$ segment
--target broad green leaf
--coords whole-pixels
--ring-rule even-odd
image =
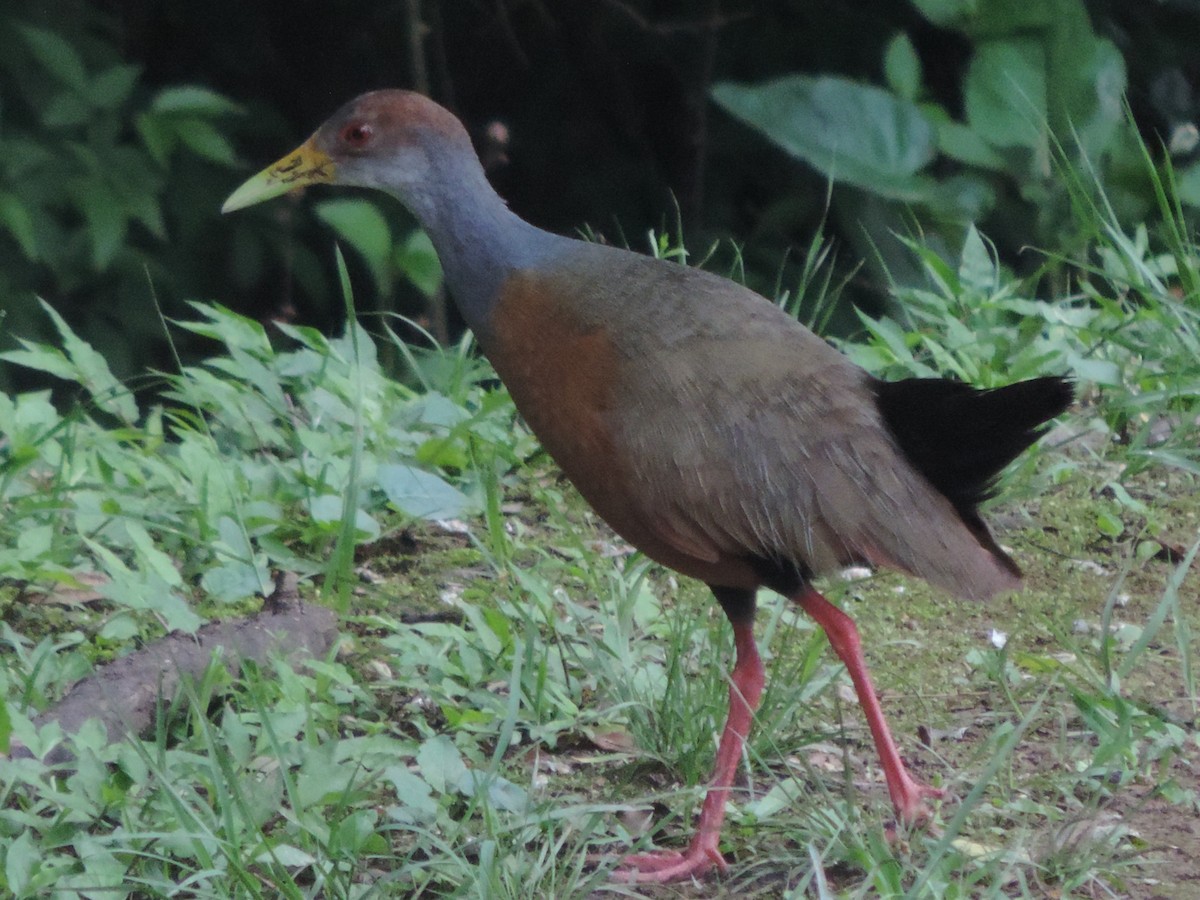
[[[297,870],[306,869],[318,862],[318,858],[308,851],[298,848],[291,844],[284,843],[273,845],[261,851],[256,858],[256,862],[266,866],[283,865]]]
[[[916,105],[879,88],[832,76],[815,77],[796,75],[753,86],[722,83],[713,87],[713,99],[726,110],[757,129],[788,152],[808,162],[831,179],[853,184],[889,198],[910,201],[922,200],[933,180],[913,177],[935,157],[934,129]]]
[[[427,234],[422,230],[416,230],[396,248],[395,263],[398,270],[427,297],[432,297],[442,284],[443,273],[440,261]]]
[[[438,468],[443,468],[463,470],[470,466],[471,460],[467,450],[461,442],[443,436],[439,436],[425,441],[415,448],[413,455],[416,460],[423,465]]]
[[[1049,123],[1054,133],[1064,140],[1069,135],[1077,140],[1085,154],[1095,160],[1106,150],[1114,134],[1124,123],[1125,64],[1121,53],[1111,41],[1097,36],[1084,0],[1054,0],[1054,17],[1046,25],[1044,42],[1047,66],[1048,106]]]
[[[51,394],[49,390],[17,394],[14,398],[0,392],[0,432],[10,441],[9,446],[40,440],[40,436],[57,427],[60,417],[50,401]],[[41,349],[42,345],[27,342],[28,346]],[[0,359],[8,359],[4,354],[0,354]],[[47,348],[57,352],[57,348]]]
[[[1010,656],[1011,662],[1028,672],[1040,675],[1049,674],[1064,669],[1064,663],[1050,654],[1038,654],[1020,651],[1015,651]]]
[[[166,165],[178,142],[178,137],[176,132],[169,122],[159,115],[144,113],[135,118],[135,126],[147,150],[156,162],[161,166]]]
[[[320,358],[329,353],[330,340],[319,330],[310,326],[295,326],[282,321],[274,324],[280,331],[314,353],[302,355],[298,353],[280,354],[279,370],[282,375],[293,375],[308,374],[323,368],[325,362]]]
[[[745,812],[761,822],[776,816],[780,812],[790,808],[795,808],[810,791],[809,787],[799,779],[792,778],[774,784],[763,794],[748,801],[743,808]]]
[[[927,193],[927,202],[931,209],[951,214],[961,221],[972,222],[980,220],[995,207],[996,199],[995,190],[990,182],[982,177],[969,174],[961,174],[942,179]]]
[[[356,368],[360,369],[365,379],[369,379],[371,372],[375,371],[378,364],[377,349],[374,341],[369,333],[355,318],[351,318],[354,327],[345,329],[341,335],[330,340],[329,345],[334,356],[343,360],[357,360]]]
[[[151,571],[129,568],[109,547],[89,538],[84,538],[84,543],[110,579],[97,587],[99,593],[115,604],[133,610],[147,610],[161,616],[168,630],[178,630],[192,633],[204,622],[164,581]]]
[[[518,785],[500,776],[476,770],[467,770],[460,782],[460,790],[466,797],[476,796],[485,791],[490,808],[511,812],[517,812],[527,808],[529,800],[526,790]]]
[[[227,707],[221,719],[219,727],[220,739],[229,753],[234,766],[244,766],[251,763],[253,747],[251,733],[243,719]]]
[[[912,0],[914,6],[929,20],[937,25],[946,26],[953,24],[957,21],[967,19],[978,5],[977,0]]]
[[[433,426],[435,431],[446,434],[455,427],[471,418],[471,413],[461,405],[451,400],[442,393],[431,391],[416,399],[406,407],[406,412],[424,425]]]
[[[344,802],[347,790],[358,775],[357,765],[342,763],[335,759],[337,741],[326,741],[308,750],[295,777],[295,801],[299,812],[334,803]]]
[[[175,131],[181,143],[203,158],[223,166],[233,166],[236,160],[236,154],[227,139],[209,122],[197,117],[190,117],[179,120],[175,125]]]
[[[341,520],[344,510],[342,495],[324,494],[313,499],[309,505],[309,513],[313,521],[326,525],[335,525]],[[365,509],[355,509],[354,530],[367,540],[374,540],[381,534],[381,526]]]
[[[126,423],[133,423],[138,417],[138,408],[128,388],[113,375],[105,358],[89,344],[77,336],[64,319],[45,300],[40,300],[41,305],[53,321],[60,337],[63,348],[76,369],[79,382],[88,389],[96,403],[105,410],[116,415]]]
[[[13,892],[11,896],[27,896],[25,892],[30,886],[31,877],[42,860],[42,855],[33,838],[33,828],[21,828],[16,837],[6,842],[4,872],[6,887]]]
[[[1086,357],[1071,351],[1067,356],[1070,372],[1080,380],[1111,388],[1121,389],[1124,385],[1124,381],[1122,367],[1117,363],[1108,360]]]
[[[218,93],[203,87],[191,85],[164,88],[156,94],[151,104],[151,109],[158,113],[181,114],[210,117],[222,115],[239,114],[243,111],[239,105]]]
[[[434,520],[458,518],[474,510],[474,505],[468,497],[438,476],[412,466],[400,464],[380,465],[377,475],[378,483],[390,502],[399,510],[410,516]]]
[[[6,192],[0,192],[0,222],[17,242],[25,256],[32,261],[38,260],[37,243],[33,218],[26,206],[13,194]]]
[[[82,870],[70,876],[71,892],[81,897],[101,896],[110,891],[112,885],[125,883],[128,867],[111,848],[110,841],[82,832],[72,840],[72,845],[77,858],[82,863]],[[103,789],[105,773],[98,766],[94,785],[87,788],[87,793],[99,795]],[[128,859],[128,854],[119,854]]]
[[[1047,109],[1045,52],[1040,44],[1031,40],[997,40],[980,44],[967,72],[964,84],[965,104],[968,123],[982,137],[995,147],[1013,147],[1042,148],[1046,139]]]
[[[121,248],[126,236],[127,220],[122,205],[110,186],[94,178],[73,180],[68,187],[73,204],[83,215],[87,222],[87,233],[93,246],[92,263],[96,271],[104,271],[112,262]]]
[[[1010,0],[913,0],[914,4],[924,16],[939,26],[956,28],[975,38],[1000,37],[1041,28],[1051,21],[1057,11],[1057,4],[1053,2],[1015,3]]]
[[[1003,171],[1006,167],[1006,161],[983,138],[978,132],[969,126],[952,120],[947,115],[936,119],[937,142],[939,150],[947,156],[966,164],[997,171]]]
[[[51,128],[71,128],[86,124],[91,120],[93,111],[80,94],[64,91],[53,96],[41,109],[41,117],[44,124]]]
[[[129,99],[140,74],[140,67],[133,65],[115,65],[97,75],[89,85],[87,93],[92,105],[97,108],[110,110],[118,108]]]
[[[1107,510],[1100,509],[1096,514],[1096,525],[1098,530],[1103,534],[1112,538],[1118,538],[1124,531],[1124,526],[1120,518]]]
[[[888,83],[894,93],[905,100],[914,101],[920,92],[922,74],[920,61],[913,45],[907,34],[901,32],[894,36],[885,49],[884,60],[884,73]]]
[[[53,546],[55,531],[53,527],[47,524],[24,529],[18,534],[16,542],[16,548],[20,559],[32,562],[49,555]]]
[[[436,818],[439,808],[437,801],[432,798],[432,792],[428,783],[418,775],[401,766],[389,766],[382,776],[392,783],[400,808],[395,814],[396,818],[406,821],[430,822]]]
[[[229,516],[222,516],[218,522],[218,532],[221,541],[228,550],[234,559],[248,563],[253,557],[253,548],[250,542],[248,534],[238,521]]]
[[[960,284],[981,294],[990,294],[999,287],[997,267],[988,248],[975,226],[971,225],[967,232],[962,251],[958,273]]]
[[[156,193],[146,192],[127,194],[124,198],[124,204],[127,216],[130,220],[139,222],[156,237],[160,239],[167,239],[167,234],[163,208]]]
[[[174,321],[177,326],[223,343],[228,347],[242,349],[259,358],[269,358],[273,353],[270,340],[262,323],[239,314],[219,304],[193,302],[188,304],[207,321]]]
[[[913,362],[912,352],[906,342],[905,332],[894,320],[887,318],[875,319],[856,309],[858,317],[867,330],[877,339],[879,343],[891,352],[895,361],[909,364]]]
[[[317,204],[315,211],[318,217],[328,225],[347,243],[355,249],[368,264],[380,293],[389,292],[391,285],[391,266],[392,238],[386,219],[370,201],[363,199],[331,199]]]
[[[18,29],[37,61],[46,71],[68,87],[80,92],[86,91],[88,84],[88,77],[82,60],[74,48],[60,35],[52,31],[29,25],[19,25]]]
[[[440,793],[458,789],[468,771],[462,759],[461,753],[450,738],[445,735],[438,735],[423,742],[417,753],[417,761],[421,776],[433,791]]]
[[[124,524],[142,567],[152,571],[167,584],[173,587],[182,587],[183,583],[179,572],[172,560],[156,546],[146,529],[137,521],[127,520]]]
[[[220,564],[206,570],[201,580],[202,587],[216,598],[227,602],[252,596],[265,590],[269,584],[269,572],[264,561],[256,555],[246,532],[232,516],[220,516],[217,525],[219,540],[212,542]]]
[[[260,592],[266,582],[266,572],[257,570],[254,566],[237,561],[231,561],[207,569],[201,577],[201,587],[212,597],[223,602],[232,602],[254,596]]]
[[[376,833],[375,827],[378,821],[378,817],[374,810],[358,809],[338,820],[331,829],[329,843],[330,852],[344,854],[350,858],[357,858],[365,854],[380,854],[388,849],[387,841]]]
[[[1151,517],[1152,513],[1148,504],[1130,494],[1126,487],[1118,481],[1110,481],[1105,488],[1110,491],[1119,504],[1141,516]]]
[[[926,275],[931,278],[942,295],[956,295],[960,290],[957,274],[944,257],[934,248],[914,240],[905,238],[901,241],[919,260]],[[923,299],[925,304],[936,306],[943,302],[937,295],[924,292],[917,292],[917,296]]]
[[[1200,207],[1200,161],[1176,173],[1176,184],[1179,200],[1185,204]]]
[[[60,336],[62,349],[22,340],[23,349],[0,353],[0,359],[39,370],[79,384],[88,389],[97,405],[128,423],[134,422],[138,416],[138,408],[128,389],[112,374],[104,357],[76,335],[61,315],[43,300],[38,300],[54,324]]]
[[[77,370],[59,349],[50,345],[37,343],[20,339],[24,349],[0,352],[0,360],[47,373],[68,381],[75,381],[77,377]]]

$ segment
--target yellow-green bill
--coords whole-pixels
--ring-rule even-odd
[[[311,138],[294,151],[249,179],[231,194],[222,206],[222,214],[238,210],[281,195],[289,191],[312,184],[333,182],[335,164],[327,154],[316,148]]]

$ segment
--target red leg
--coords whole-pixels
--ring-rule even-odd
[[[910,776],[898,752],[869,676],[861,648],[861,641],[854,621],[813,589],[806,587],[793,598],[825,631],[831,645],[848,670],[868,723],[883,766],[890,796],[899,818],[906,823],[914,823],[927,819],[930,814],[923,801],[927,797],[942,797],[943,791],[918,782]]]
[[[764,685],[764,672],[753,634],[752,604],[751,615],[731,617],[735,637],[736,659],[731,681],[728,717],[717,750],[715,766],[693,838],[685,852],[660,851],[626,857],[613,876],[615,880],[662,883],[684,880],[705,874],[714,867],[722,871],[728,866],[719,851],[719,839],[729,793]]]

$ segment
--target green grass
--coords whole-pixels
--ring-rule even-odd
[[[165,709],[152,736],[109,745],[92,729],[73,737],[79,768],[57,773],[30,759],[0,760],[0,887],[13,896],[373,897],[378,896],[770,896],[889,897],[1192,896],[1191,861],[1170,854],[1200,812],[1193,559],[1197,551],[1197,261],[1182,226],[1125,235],[1099,204],[1092,207],[1095,246],[1071,291],[1044,301],[994,263],[984,238],[972,231],[958,261],[946,261],[914,242],[929,285],[895,292],[903,319],[864,322],[864,338],[842,348],[881,375],[957,374],[985,386],[1043,372],[1076,372],[1083,401],[1055,434],[1011,472],[991,516],[1029,576],[1026,592],[985,605],[964,605],[893,574],[824,586],[858,621],[903,753],[919,776],[949,789],[930,829],[896,834],[866,727],[821,632],[785,603],[764,593],[758,626],[770,680],[724,837],[731,873],[700,887],[641,889],[607,883],[612,863],[628,846],[679,845],[692,827],[725,709],[732,646],[724,618],[705,590],[630,554],[559,477],[469,346],[417,352],[390,338],[410,368],[407,385],[385,377],[365,334],[332,339],[290,327],[272,341],[260,326],[215,306],[196,306],[196,321],[174,324],[217,341],[223,349],[206,364],[164,377],[163,405],[142,409],[97,356],[59,321],[60,341],[7,354],[77,385],[83,401],[63,416],[44,394],[0,398],[0,680],[6,700],[0,730],[42,755],[63,737],[28,721],[93,666],[165,631],[251,610],[274,568],[299,573],[306,597],[343,609],[343,638],[333,655],[298,670],[277,662],[235,680],[216,668]],[[797,294],[834,289],[815,264]]]

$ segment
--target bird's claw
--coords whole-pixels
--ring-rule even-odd
[[[892,798],[898,820],[906,826],[926,826],[933,818],[933,813],[925,801],[943,799],[946,793],[944,789],[931,786],[906,777],[904,783]]]
[[[612,875],[613,881],[629,883],[668,883],[703,877],[714,868],[723,872],[728,868],[728,864],[718,850],[714,840],[711,847],[705,842],[696,842],[684,852],[662,850],[626,856]]]

